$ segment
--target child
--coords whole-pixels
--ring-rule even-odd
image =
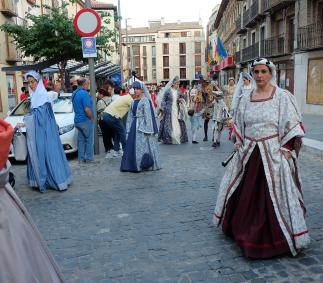
[[[226,123],[227,126],[229,119],[230,121],[231,116],[229,113],[228,107],[226,105],[223,98],[223,93],[220,91],[212,91],[212,93],[215,97],[216,102],[215,102],[214,106],[214,110],[212,120],[216,123],[214,124],[213,137],[213,142],[212,147],[215,147],[220,146],[220,139],[223,128]]]

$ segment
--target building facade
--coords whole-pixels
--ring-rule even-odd
[[[123,61],[124,78],[129,78],[129,73],[131,76],[131,70],[135,72],[146,84],[157,84],[169,81],[173,76],[178,75],[182,83],[186,85],[190,83],[201,75],[206,76],[205,51],[205,40],[203,28],[200,22],[188,22],[166,23],[163,19],[155,21],[149,21],[149,26],[141,28],[128,28],[122,31],[124,60]]]
[[[237,78],[240,71],[249,69],[249,63],[257,57],[267,57],[277,65],[277,82],[280,87],[285,88],[295,94],[303,113],[323,114],[323,0],[286,0],[282,1],[274,0],[261,1],[255,0],[233,1],[225,0],[221,2],[218,15],[215,21],[217,31],[229,53],[234,55],[235,67],[227,71],[222,69],[221,73],[225,72],[229,76],[233,75]],[[231,22],[235,22],[235,29]]]

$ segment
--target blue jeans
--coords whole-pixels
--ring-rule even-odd
[[[103,120],[107,125],[115,130],[115,134],[113,138],[114,142],[114,149],[115,151],[119,151],[120,149],[120,142],[121,142],[123,150],[125,148],[126,140],[126,136],[125,129],[123,124],[122,119],[117,119],[119,118],[114,117],[107,113],[104,113],[103,116]]]
[[[93,128],[94,124],[91,120],[87,120],[79,123],[75,123],[75,126],[78,130],[78,160],[93,160],[93,155],[94,135]]]

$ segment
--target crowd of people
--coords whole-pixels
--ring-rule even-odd
[[[158,94],[152,94],[144,83],[136,79],[132,83],[128,92],[121,95],[121,91],[111,81],[107,81],[98,88],[97,102],[94,106],[88,91],[91,86],[86,78],[79,78],[72,96],[72,101],[75,113],[75,126],[78,131],[78,159],[80,163],[94,163],[93,148],[94,107],[97,107],[97,117],[102,136],[107,159],[120,157],[120,171],[125,172],[140,172],[146,170],[156,171],[162,168],[159,148],[160,144],[177,145],[188,142],[188,127],[190,123],[193,145],[198,143],[198,130],[203,128],[204,136],[203,141],[208,141],[209,121],[213,120],[212,147],[218,147],[221,143],[221,134],[224,127],[228,127],[234,150],[219,187],[213,218],[215,224],[220,227],[225,234],[236,242],[246,256],[250,258],[270,258],[286,254],[296,255],[309,244],[310,239],[305,220],[305,210],[298,164],[298,156],[304,131],[300,113],[294,96],[286,90],[278,87],[276,80],[276,67],[272,62],[264,58],[259,58],[252,63],[250,73],[242,72],[237,83],[234,78],[229,78],[229,84],[221,88],[215,83],[202,78],[189,89],[181,86],[179,77],[175,76],[165,85],[160,88]],[[51,104],[55,98],[50,84],[46,90],[41,75],[33,71],[26,74],[31,98],[31,111],[24,119],[24,124],[16,127],[26,126],[28,155],[27,166],[27,174],[28,184],[43,193],[48,189],[65,190],[71,185],[72,175],[61,144]],[[62,276],[46,246],[42,241],[39,234],[32,221],[7,181],[8,172],[10,165],[3,156],[8,156],[9,145],[14,131],[6,122],[0,121],[0,141],[5,146],[0,148],[0,185],[3,198],[11,199],[6,204],[0,203],[10,217],[12,224],[19,223],[14,227],[17,237],[15,245],[3,237],[4,246],[12,250],[21,249],[20,253],[28,259],[31,255],[35,259],[32,263],[28,260],[20,262],[20,258],[0,260],[10,266],[18,265],[23,270],[28,268],[30,275],[42,282],[63,282]],[[29,241],[38,251],[33,251],[22,245],[23,241]],[[6,276],[1,271],[0,276],[3,282],[12,282]],[[13,272],[11,280],[18,282]],[[14,200],[18,206],[9,205]],[[21,235],[28,235],[24,239]]]

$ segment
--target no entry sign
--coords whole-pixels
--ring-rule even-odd
[[[100,16],[97,12],[90,8],[84,8],[79,11],[76,15],[74,19],[74,26],[77,32],[78,33],[84,37],[91,37],[95,35],[100,31],[101,25],[101,20]]]

